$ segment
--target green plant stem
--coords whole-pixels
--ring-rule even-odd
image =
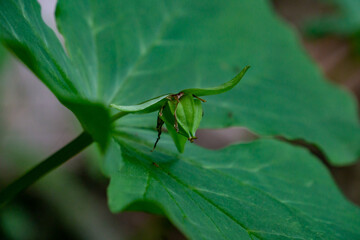
[[[90,145],[93,141],[92,137],[86,132],[80,133],[80,135],[65,146],[43,161],[27,172],[21,177],[16,180],[0,192],[0,209],[8,203],[17,195],[22,192],[31,185],[51,171],[64,163],[80,152],[85,148]],[[112,121],[114,121],[128,114],[129,113],[124,112],[120,112],[112,117]]]
[[[8,203],[17,195],[23,191],[39,179],[65,162],[80,152],[85,148],[90,145],[93,141],[92,137],[86,132],[80,133],[80,135],[65,146],[43,161],[27,172],[21,177],[16,180],[11,184],[6,187],[0,194],[0,209]]]

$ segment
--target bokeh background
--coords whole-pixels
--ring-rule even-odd
[[[101,157],[94,145],[35,184],[0,213],[0,239],[28,240],[37,239],[104,239],[108,240],[117,239],[186,239],[164,217],[136,212],[128,212],[115,215],[110,213],[107,207],[106,190],[108,180],[101,175],[99,168]],[[61,105],[53,95],[25,66],[8,53],[0,72],[0,189],[25,171],[66,144],[80,133],[81,127],[71,112]],[[352,36],[330,34],[319,36],[310,35],[306,28],[308,22],[324,14],[337,10],[319,0],[272,0],[274,11],[295,30],[302,42],[303,46],[329,80],[338,84],[352,92],[359,104],[360,98],[360,51],[357,47],[360,41]],[[328,166],[335,180],[347,198],[355,204],[360,205],[360,163],[352,166],[337,168]],[[245,129],[239,128],[222,130],[201,130],[197,133],[200,139],[197,144],[210,148],[219,148],[235,141],[245,141],[256,137]],[[54,15],[56,0],[40,0],[43,18],[48,25],[55,29]]]

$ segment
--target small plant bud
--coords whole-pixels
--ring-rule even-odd
[[[195,134],[200,124],[202,117],[202,105],[200,100],[196,98],[191,94],[183,94],[181,91],[179,94],[170,95],[169,100],[165,105],[163,109],[162,113],[160,117],[165,123],[168,130],[170,133],[170,128],[174,129],[176,133],[181,135],[191,142],[196,138]],[[175,142],[174,136],[177,136],[172,133],[171,136]],[[178,147],[179,152],[183,152],[183,150]],[[185,144],[181,144],[182,147]]]
[[[203,114],[202,103],[206,101],[198,97],[202,96],[215,95],[223,93],[230,90],[238,84],[249,68],[247,65],[239,74],[229,81],[216,87],[208,88],[192,88],[183,90],[176,94],[168,94],[157,97],[136,105],[126,106],[111,104],[110,106],[124,112],[143,114],[153,112],[159,110],[157,124],[156,128],[158,132],[158,137],[154,145],[153,150],[154,150],[162,132],[162,127],[164,123],[179,152],[183,152],[187,140],[193,142],[196,137],[195,135],[196,131],[199,127]]]

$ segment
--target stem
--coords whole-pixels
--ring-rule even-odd
[[[37,165],[29,171],[9,185],[4,189],[0,193],[0,209],[4,207],[8,203],[17,195],[22,192],[27,188],[34,183],[39,179],[65,162],[80,152],[94,141],[88,132],[84,132],[65,146],[43,161]],[[119,112],[111,118],[112,122],[128,114],[127,112]]]
[[[8,203],[17,195],[22,192],[31,185],[39,179],[65,162],[80,152],[86,147],[90,145],[93,141],[92,137],[86,132],[80,133],[80,135],[65,146],[27,172],[21,177],[16,180],[11,184],[6,187],[0,194],[0,209]]]

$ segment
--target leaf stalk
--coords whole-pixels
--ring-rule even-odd
[[[0,209],[4,207],[8,203],[20,193],[22,192],[42,177],[48,173],[61,165],[65,162],[70,159],[92,143],[93,141],[92,137],[86,132],[83,132],[77,137],[65,146],[27,172],[22,176],[6,187],[0,194]]]
[[[19,194],[25,190],[34,183],[38,180],[70,159],[79,153],[84,149],[93,143],[94,141],[90,134],[84,131],[80,135],[46,159],[35,166],[0,192],[0,209],[1,209]],[[128,114],[129,113],[124,112],[120,112],[112,117],[112,121],[114,121]]]

